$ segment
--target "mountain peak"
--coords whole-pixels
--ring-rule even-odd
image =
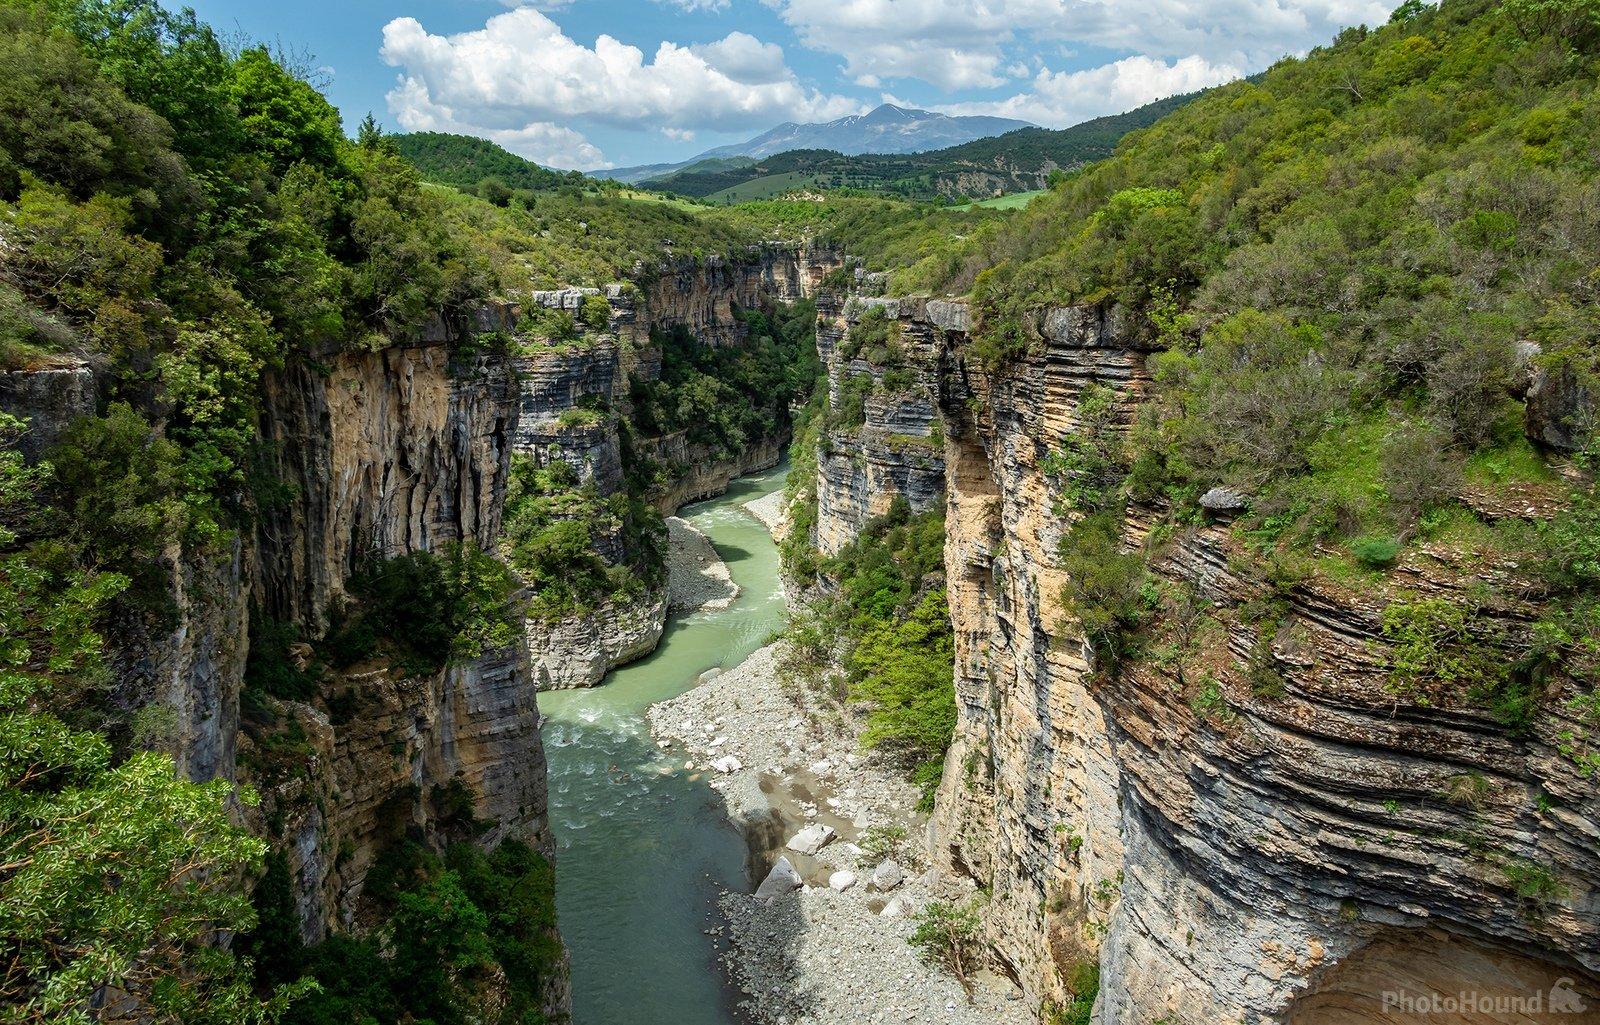
[[[746,142],[711,150],[694,159],[735,156],[763,157],[796,149],[829,149],[848,155],[867,153],[911,153],[947,147],[1031,126],[1027,122],[997,117],[977,116],[953,116],[885,103],[864,115],[850,115],[827,123],[783,124]]]
[[[915,108],[906,108],[885,102],[862,117],[861,121],[867,123],[879,123],[921,121],[946,117],[947,116]]]

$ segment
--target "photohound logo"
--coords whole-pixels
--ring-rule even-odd
[[[1576,981],[1568,976],[1557,980],[1548,992],[1537,990],[1521,994],[1488,993],[1466,990],[1454,994],[1389,991],[1381,995],[1383,1011],[1413,1017],[1437,1016],[1447,1019],[1481,1015],[1497,1019],[1515,1016],[1532,1019],[1548,1016],[1585,1015],[1589,1013],[1588,1003],[1574,987]]]
[[[1550,991],[1548,1002],[1550,1012],[1554,1014],[1578,1014],[1588,1011],[1587,1004],[1573,988],[1574,980],[1568,976],[1557,980]]]

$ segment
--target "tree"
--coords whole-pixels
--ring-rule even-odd
[[[254,147],[267,156],[275,174],[281,176],[296,163],[303,162],[328,168],[339,164],[346,142],[339,113],[314,87],[288,73],[263,46],[244,51],[233,64],[230,94],[237,107],[243,127]]]
[[[180,779],[169,756],[141,751],[118,763],[105,737],[72,728],[50,711],[68,683],[100,672],[102,641],[94,626],[106,603],[126,585],[126,577],[78,567],[57,542],[25,540],[39,524],[38,500],[52,473],[47,465],[28,468],[15,448],[0,449],[0,1005],[17,1025],[88,1025],[92,1006],[133,1000],[154,1023],[259,1023],[273,1020],[301,987],[282,989],[264,1002],[252,993],[248,968],[222,945],[228,932],[250,928],[254,914],[237,880],[259,868],[266,845],[229,820],[233,786],[223,779],[202,784]],[[0,443],[10,446],[23,424],[0,414]]]
[[[512,197],[512,191],[504,182],[497,178],[491,177],[485,179],[479,183],[477,188],[479,196],[493,205],[500,207],[508,206]]]
[[[973,986],[970,976],[975,966],[975,948],[979,938],[978,897],[962,905],[940,900],[930,903],[922,913],[910,942],[919,949],[924,960],[942,967],[951,972],[965,989],[970,1003],[973,997]]]

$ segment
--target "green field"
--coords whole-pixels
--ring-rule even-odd
[[[1037,197],[1045,194],[1046,190],[1034,190],[1005,195],[965,205],[956,209],[970,209],[977,208],[1007,210],[1013,210],[1025,208]]]
[[[808,172],[794,171],[760,177],[717,192],[707,197],[711,202],[730,205],[753,200],[776,198],[794,190],[814,185],[816,175]]]

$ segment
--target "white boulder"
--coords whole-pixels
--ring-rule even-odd
[[[770,900],[791,893],[804,885],[801,877],[786,857],[780,857],[756,891],[756,897]]]
[[[869,885],[871,889],[881,892],[892,890],[902,884],[904,880],[904,872],[898,864],[891,859],[883,862],[875,868],[870,879]]]
[[[794,836],[786,845],[789,849],[801,854],[813,856],[835,838],[835,830],[831,827],[817,822],[807,826]]]
[[[847,870],[840,870],[831,874],[829,878],[829,887],[836,892],[842,892],[854,885],[857,879],[855,873]]]

